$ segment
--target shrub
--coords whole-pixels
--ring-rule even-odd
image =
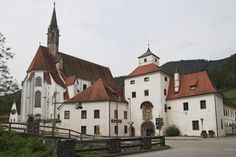
[[[211,138],[215,136],[215,132],[212,130],[208,130],[209,137],[211,137]]]
[[[206,130],[202,130],[201,135],[203,138],[207,138],[208,136]]]
[[[170,125],[172,126],[167,127],[166,131],[166,135],[169,136],[179,136],[180,135],[180,131],[178,127],[174,125]]]

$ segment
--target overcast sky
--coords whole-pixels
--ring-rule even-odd
[[[16,78],[19,84],[23,80],[26,75],[26,71],[32,60],[40,43],[45,46],[47,42],[47,29],[49,25],[53,8],[53,2],[56,1],[56,7],[57,19],[61,35],[59,49],[62,52],[99,64],[109,67],[113,76],[128,75],[138,64],[137,57],[144,53],[147,49],[148,42],[150,42],[151,51],[160,57],[160,61],[161,65],[169,61],[189,59],[204,59],[213,60],[228,57],[236,52],[236,0],[0,0],[0,32],[4,33],[7,39],[7,45],[11,47],[13,52],[16,54],[13,60],[9,64],[12,75]]]

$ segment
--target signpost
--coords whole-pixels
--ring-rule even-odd
[[[161,129],[164,124],[163,118],[156,118],[156,129],[159,129],[159,136],[160,134]]]

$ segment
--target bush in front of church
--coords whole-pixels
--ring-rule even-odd
[[[169,136],[179,136],[180,135],[180,131],[178,127],[174,125],[172,125],[168,127],[167,128],[165,132],[166,135]]]

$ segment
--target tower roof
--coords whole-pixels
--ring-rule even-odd
[[[50,27],[57,27],[57,20],[56,15],[55,4],[54,2],[54,6],[51,20],[50,25]]]
[[[147,51],[145,53],[138,57],[138,58],[142,58],[150,55],[153,55],[159,59],[161,59],[153,53],[151,51],[149,47],[148,47]]]

